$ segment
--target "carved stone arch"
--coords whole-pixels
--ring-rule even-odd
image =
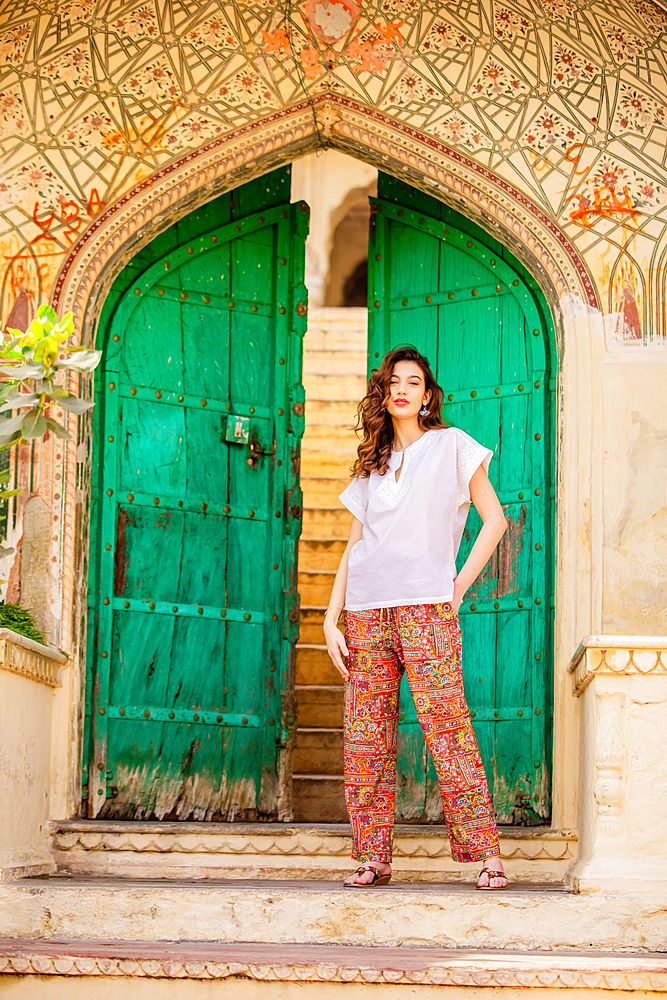
[[[115,202],[91,224],[65,260],[55,285],[52,301],[61,309],[71,309],[84,338],[89,341],[104,295],[117,273],[139,248],[180,217],[216,195],[305,154],[323,148],[336,148],[401,178],[448,203],[508,245],[533,274],[554,307],[564,294],[576,294],[591,306],[598,307],[594,286],[581,257],[555,222],[524,193],[454,149],[378,111],[338,95],[327,94],[277,112],[211,142],[153,174]]]
[[[343,96],[326,94],[311,103],[304,101],[240,128],[169,164],[122,196],[92,223],[63,263],[51,299],[60,311],[72,310],[84,343],[93,342],[97,319],[106,294],[118,272],[139,249],[182,216],[221,193],[316,150],[332,147],[388,172],[437,197],[490,232],[527,266],[541,287],[556,317],[565,296],[597,311],[598,303],[591,278],[580,256],[556,223],[525,194],[457,151],[394,119]],[[81,609],[75,608],[75,595],[84,592],[85,540],[82,536],[85,518],[77,483],[85,468],[77,463],[77,448],[68,447],[63,456],[62,526],[59,537],[53,539],[52,562],[60,564],[61,646],[77,645],[75,622],[80,620]],[[86,449],[85,441],[79,447],[79,463]]]

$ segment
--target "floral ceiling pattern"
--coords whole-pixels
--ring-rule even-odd
[[[64,258],[101,211],[158,170],[219,137],[281,109],[325,93],[349,97],[458,150],[531,199],[559,227],[587,264],[606,312],[616,314],[620,343],[659,344],[663,336],[659,282],[667,241],[667,63],[664,46],[667,12],[650,0],[451,0],[447,3],[398,0],[217,3],[192,0],[7,0],[0,35],[0,305],[3,323],[29,316],[35,297],[48,295]]]

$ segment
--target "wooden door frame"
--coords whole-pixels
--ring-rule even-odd
[[[378,129],[378,115],[340,102],[335,109],[341,127],[323,137],[313,123],[312,108],[288,109],[277,124],[273,114],[225,140],[188,155],[128,193],[93,224],[64,261],[51,301],[61,309],[74,309],[83,343],[92,343],[103,299],[122,266],[145,244],[187,212],[250,179],[311,152],[330,146],[388,172],[446,203],[512,249],[530,271],[544,293],[552,315],[558,360],[557,439],[556,623],[555,642],[553,826],[574,827],[577,821],[577,703],[571,698],[567,664],[582,635],[600,630],[602,581],[596,566],[601,564],[602,540],[594,525],[601,512],[601,437],[597,429],[602,417],[601,388],[591,376],[597,365],[600,313],[590,277],[567,238],[526,195],[443,145],[435,159],[433,144],[387,120],[393,131],[390,139]],[[60,567],[60,580],[52,600],[63,625],[61,642],[72,658],[63,686],[55,695],[53,816],[75,816],[79,807],[85,655],[85,602],[81,601],[82,584],[87,577],[88,501],[83,487],[90,448],[90,421],[81,420],[79,441],[65,450],[60,468],[63,484],[52,558]],[[44,461],[57,468],[54,443]]]

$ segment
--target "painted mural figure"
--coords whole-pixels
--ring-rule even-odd
[[[463,690],[459,605],[506,530],[506,518],[486,473],[492,453],[460,429],[445,425],[441,415],[444,393],[435,380],[427,360],[413,347],[400,347],[387,354],[369,381],[367,394],[357,408],[362,438],[352,470],[353,480],[339,498],[355,517],[325,615],[324,631],[329,655],[346,682],[344,731],[345,795],[353,833],[353,857],[361,866],[344,883],[349,888],[386,885],[391,878],[399,692],[402,673],[406,672],[423,732],[435,765],[454,861],[483,863],[478,889],[503,889],[507,886],[487,782]],[[471,500],[484,524],[464,566],[457,574],[455,561]],[[345,609],[345,635],[337,628],[337,620]]]

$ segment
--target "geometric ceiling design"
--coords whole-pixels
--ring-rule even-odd
[[[663,337],[661,275],[667,250],[667,12],[651,0],[470,0],[443,3],[408,0],[216,3],[203,0],[6,0],[0,38],[0,300],[3,324],[11,310],[29,309],[31,298],[48,295],[62,260],[100,211],[160,169],[213,139],[325,91],[347,96],[459,151],[531,199],[562,231],[587,264],[605,312],[618,314],[620,342],[658,346]]]

